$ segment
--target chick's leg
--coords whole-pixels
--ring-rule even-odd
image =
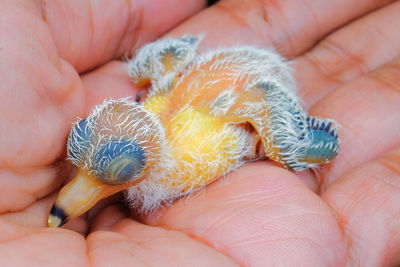
[[[334,121],[327,119],[317,119],[312,117],[308,117],[299,104],[296,95],[281,89],[275,82],[263,82],[261,81],[249,89],[238,93],[235,104],[224,114],[220,115],[225,120],[235,122],[248,122],[253,126],[260,136],[265,150],[266,156],[284,166],[298,171],[309,168],[315,167],[319,164],[326,163],[333,159],[338,152],[339,141],[337,135]]]
[[[166,38],[153,43],[148,44],[139,50],[135,58],[128,62],[128,74],[138,86],[144,86],[150,83],[152,84],[154,90],[158,92],[166,91],[170,88],[177,76],[181,74],[195,55],[195,51],[201,39],[200,37],[184,36],[180,38]]]

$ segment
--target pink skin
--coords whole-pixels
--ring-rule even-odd
[[[21,1],[8,0],[0,2],[0,99],[0,266],[75,266],[180,265],[228,266],[237,264],[246,265],[310,266],[391,266],[400,264],[400,37],[397,33],[400,22],[400,3],[395,1],[341,0],[233,1],[223,0],[215,6],[201,11],[205,1],[134,1],[91,1],[87,0]],[[105,98],[115,98],[128,95],[134,96],[137,91],[126,76],[123,63],[117,60],[143,44],[168,32],[172,35],[208,33],[199,50],[238,43],[265,46],[274,44],[279,51],[292,60],[301,95],[312,115],[335,118],[342,126],[339,134],[342,141],[341,151],[334,163],[321,169],[316,177],[313,173],[292,173],[266,161],[246,165],[191,197],[180,201],[150,217],[133,219],[113,198],[98,205],[85,216],[70,222],[64,228],[52,229],[45,227],[48,213],[60,186],[72,170],[64,162],[66,136],[75,117],[82,117]],[[182,25],[175,26],[190,16]]]

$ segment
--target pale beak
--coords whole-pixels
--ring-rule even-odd
[[[112,195],[129,187],[129,184],[117,185],[108,185],[101,182],[94,174],[90,174],[87,170],[78,167],[78,173],[68,184],[61,189],[57,199],[50,212],[47,223],[49,227],[57,227],[63,225],[69,220],[75,218],[84,213],[96,204],[100,200],[108,196]]]

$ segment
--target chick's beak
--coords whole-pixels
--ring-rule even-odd
[[[50,212],[47,223],[49,227],[57,227],[63,225],[69,220],[79,216],[84,213],[96,204],[100,200],[127,188],[127,185],[108,185],[101,182],[94,174],[90,174],[86,169],[79,168],[76,176],[65,186],[61,190],[55,203]]]

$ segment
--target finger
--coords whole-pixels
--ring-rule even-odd
[[[306,0],[302,1],[291,0],[283,1],[270,0],[266,1],[245,1],[223,0],[201,12],[173,30],[171,34],[178,36],[189,33],[196,34],[206,31],[207,35],[200,49],[237,44],[249,44],[261,46],[272,45],[286,57],[291,58],[304,52],[313,46],[325,35],[360,16],[391,2],[390,0],[372,1],[361,0],[353,1],[340,0],[336,1],[323,0],[319,1]]]
[[[86,104],[86,115],[90,114],[93,107],[103,102],[105,98],[117,99],[130,96],[133,101],[135,99],[135,95],[139,88],[134,85],[127,73],[127,68],[126,64],[120,61],[112,61],[93,71],[81,76],[83,84],[85,88],[85,93],[87,101]]]
[[[80,72],[90,69],[114,58],[118,58],[131,52],[132,48],[139,47],[144,43],[154,39],[202,8],[205,4],[205,0],[173,1],[143,0],[139,1],[125,0],[112,1],[102,0],[95,1],[89,0],[82,0],[66,1],[62,0],[52,1],[42,0],[42,17],[49,25],[59,54]]]
[[[398,204],[400,201],[400,149],[397,149],[370,163],[363,165],[351,172],[346,174],[329,187],[322,197],[332,208],[335,212],[347,241],[350,260],[349,265],[355,264],[361,266],[398,266],[400,262],[400,209]]]
[[[330,35],[314,48],[310,51],[295,60],[293,64],[296,70],[295,75],[300,87],[300,93],[309,108],[319,100],[335,88],[348,81],[363,75],[371,71],[400,56],[400,36],[397,34],[400,21],[400,2],[395,2],[360,19]]]
[[[29,21],[29,16],[25,13],[0,7],[1,18],[14,26],[10,27],[7,23],[3,32],[4,36],[2,50],[0,57],[0,72],[3,73],[0,94],[1,103],[0,110],[0,127],[2,135],[0,139],[0,168],[7,168],[22,172],[26,171],[19,167],[33,167],[50,165],[64,150],[64,145],[61,139],[65,136],[71,123],[81,111],[83,107],[82,86],[79,77],[69,64],[57,58],[55,49],[51,49],[49,33],[44,30],[42,24],[36,20]],[[27,34],[30,30],[39,32],[34,36]],[[32,27],[27,29],[26,24]]]
[[[8,222],[0,218],[0,243],[0,266],[88,266],[89,264],[86,254],[86,243],[84,238],[80,235],[74,232],[63,229],[27,227]],[[66,257],[67,254],[71,256]]]
[[[90,228],[90,232],[110,230],[112,226],[116,224],[118,222],[129,217],[129,213],[126,208],[122,207],[122,205],[110,205],[112,206],[108,206],[103,210],[97,214],[96,215],[92,220]]]
[[[37,200],[35,203],[21,211],[3,214],[4,215],[0,215],[0,219],[8,222],[14,225],[36,227],[43,227],[47,226],[47,217],[50,210],[51,206],[54,201],[56,197],[56,193],[54,193],[44,198]]]
[[[233,261],[226,256],[207,246],[177,231],[170,231],[155,227],[143,225],[132,220],[127,219],[120,222],[113,227],[113,232],[98,231],[90,234],[87,240],[89,256],[92,264],[96,266],[105,266],[112,262],[119,266],[149,266],[188,266],[237,266]]]
[[[50,33],[47,26],[37,15],[33,15],[31,11],[34,7],[34,1],[2,1],[0,5],[0,45],[1,49],[0,58],[0,72],[2,76],[0,87],[0,98],[2,102],[0,106],[0,173],[2,184],[0,191],[0,212],[22,209],[30,205],[37,199],[49,193],[60,184],[61,179],[55,179],[58,175],[58,171],[50,167],[65,150],[65,145],[64,141],[71,123],[83,110],[83,98],[81,82],[77,73],[67,62],[59,58]]]
[[[147,222],[162,226],[166,228],[182,231],[191,236],[210,244],[243,265],[262,266],[267,262],[272,266],[292,266],[301,263],[312,263],[323,266],[338,266],[343,265],[345,254],[340,231],[330,211],[317,196],[313,193],[293,174],[281,168],[261,162],[247,165],[233,172],[226,177],[208,186],[206,190],[190,197],[176,202],[172,207],[160,212],[157,217],[147,218]]]
[[[323,178],[325,189],[334,180],[353,168],[361,164],[371,160],[384,153],[400,145],[400,95],[399,91],[400,85],[400,58],[376,70],[337,89],[318,102],[310,111],[312,115],[324,117],[331,117],[336,119],[341,125],[339,135],[341,142],[339,154],[330,167],[323,170],[320,173]]]
[[[26,172],[3,169],[0,173],[0,214],[21,210],[29,206],[36,201],[51,193],[55,190],[69,177],[71,169],[71,165],[66,163],[65,161],[58,161],[49,167],[41,169],[35,169],[26,171]]]
[[[57,193],[53,193],[48,196],[41,199],[36,200],[33,204],[27,207],[16,212],[11,212],[0,215],[0,219],[8,223],[12,224],[16,226],[24,226],[29,227],[33,229],[39,227],[47,227],[47,221],[49,212],[57,196]],[[88,228],[88,224],[84,218],[77,218],[70,221],[62,227],[66,229],[72,230],[81,234],[84,235],[87,233]]]

